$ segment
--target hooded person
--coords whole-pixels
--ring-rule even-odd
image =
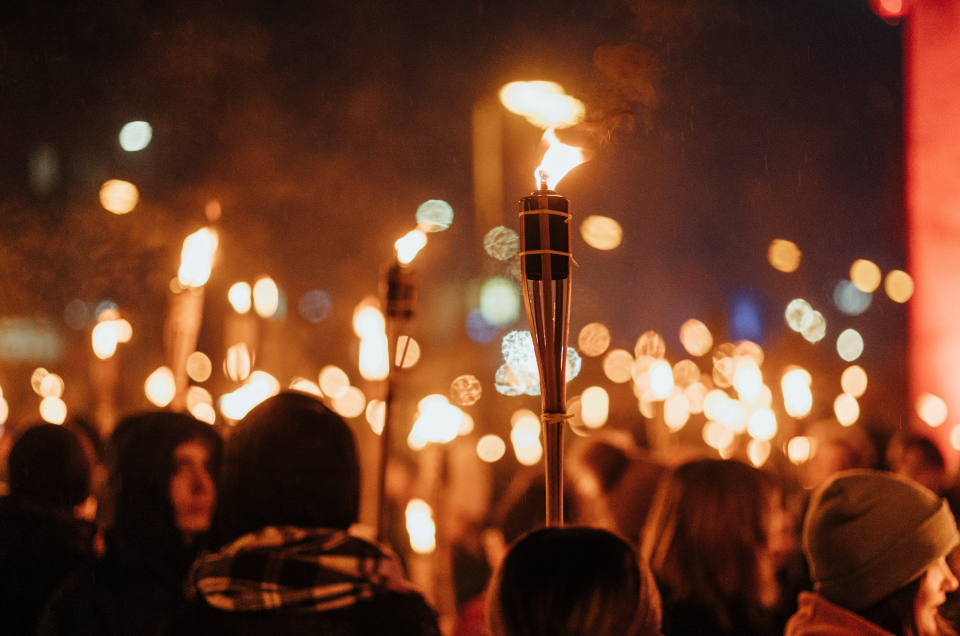
[[[106,553],[100,561],[79,573],[54,595],[40,623],[38,633],[119,636],[153,635],[187,602],[182,586],[187,571],[205,543],[211,523],[216,496],[215,480],[222,453],[222,440],[212,427],[183,413],[153,412],[127,417],[118,426],[109,441],[108,452],[110,496],[105,504],[112,516],[106,535]]]
[[[80,441],[72,432],[54,424],[43,424],[28,429],[14,443],[8,459],[10,494],[0,499],[0,625],[5,635],[35,634],[37,621],[49,597],[67,577],[93,560],[94,525],[77,518],[76,511],[89,496],[91,481],[91,468]]]
[[[264,401],[239,422],[229,441],[223,476],[220,514],[227,545],[218,552],[199,559],[190,572],[187,588],[196,601],[171,624],[169,634],[239,634],[243,635],[340,634],[344,636],[390,634],[398,636],[440,635],[435,614],[422,597],[403,579],[398,559],[388,548],[352,535],[347,530],[357,522],[359,506],[359,466],[353,434],[344,421],[312,396],[287,391]]]
[[[945,558],[960,542],[960,534],[948,505],[927,488],[902,476],[880,471],[852,470],[839,473],[820,487],[812,497],[803,527],[803,546],[814,584],[814,592],[801,592],[799,599],[799,608],[787,625],[785,636],[944,636],[956,633],[940,616],[938,610],[948,593],[958,589],[958,583]]]

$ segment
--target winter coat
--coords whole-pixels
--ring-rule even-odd
[[[36,623],[48,599],[64,580],[94,558],[92,542],[94,531],[93,525],[73,518],[68,511],[6,495],[0,501],[0,632],[10,636],[35,634]]]
[[[825,599],[816,593],[802,592],[799,596],[799,609],[788,621],[784,636],[892,636],[892,634],[864,618]]]

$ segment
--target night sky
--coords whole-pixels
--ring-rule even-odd
[[[134,340],[120,347],[120,412],[147,408],[142,381],[163,362],[162,323],[184,236],[205,225],[204,207],[211,198],[221,202],[220,249],[209,285],[199,349],[222,361],[228,286],[268,273],[287,296],[286,317],[266,323],[257,365],[286,383],[297,374],[314,379],[324,364],[338,364],[360,383],[350,319],[356,303],[377,291],[379,267],[392,257],[392,242],[414,227],[416,206],[428,199],[446,199],[457,215],[450,230],[432,235],[418,262],[422,302],[415,329],[424,357],[401,382],[405,403],[447,388],[457,375],[476,374],[486,392],[472,412],[481,432],[509,433],[509,412],[522,406],[538,410],[540,399],[499,397],[492,388],[501,339],[480,346],[469,341],[463,325],[483,278],[506,271],[482,251],[473,209],[471,113],[510,80],[554,80],[587,105],[587,123],[566,134],[591,149],[595,158],[572,172],[559,186],[575,217],[597,214],[615,218],[625,230],[621,247],[604,253],[586,245],[574,228],[575,279],[570,341],[587,322],[605,322],[616,346],[632,351],[637,337],[651,329],[663,334],[671,363],[687,357],[677,338],[681,323],[695,317],[709,325],[717,343],[751,336],[766,350],[765,372],[776,397],[783,367],[800,363],[814,374],[814,420],[830,416],[844,363],[835,352],[836,335],[849,326],[859,330],[867,345],[859,362],[871,377],[860,420],[886,430],[903,420],[906,407],[905,309],[878,291],[864,315],[846,317],[833,305],[833,289],[857,258],[871,259],[885,272],[905,268],[901,28],[874,16],[865,0],[610,0],[603,2],[263,2],[247,1],[146,3],[128,0],[47,3],[7,0],[0,7],[0,311],[6,331],[21,318],[57,334],[62,350],[50,359],[0,359],[0,383],[14,422],[37,419],[29,372],[40,364],[64,377],[70,413],[91,411],[89,326],[75,331],[66,324],[63,311],[74,298],[94,306],[110,298],[134,327]],[[541,131],[503,110],[504,224],[516,229],[516,201],[532,189]],[[611,391],[612,424],[629,428],[641,420],[630,388],[604,379],[600,359],[587,359],[569,394],[597,383]],[[793,297],[804,297],[827,318],[827,336],[814,346],[786,327],[782,310]],[[140,188],[140,204],[125,217],[107,213],[97,199],[104,180],[127,179]],[[804,253],[800,270],[786,275],[767,264],[767,245],[777,237],[795,242]],[[155,133],[147,149],[128,154],[117,143],[120,127],[131,120],[148,120]],[[298,300],[312,288],[329,292],[334,310],[316,325],[299,316]],[[220,372],[204,385],[216,396],[236,388]],[[31,170],[40,156],[57,168],[42,181]],[[697,361],[709,372],[709,356]]]

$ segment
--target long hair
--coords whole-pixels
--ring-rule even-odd
[[[920,636],[920,632],[916,623],[915,602],[920,590],[925,573],[910,583],[863,610],[859,610],[857,613],[895,636]],[[937,617],[938,636],[957,636],[957,632],[944,618]]]
[[[623,539],[606,530],[584,527],[569,526],[543,528],[526,534],[513,544],[493,579],[488,597],[488,619],[491,633],[496,636],[644,636],[658,634],[660,625],[660,605],[655,583],[637,559],[633,548]]]
[[[760,470],[736,461],[707,459],[689,462],[677,468],[661,483],[641,539],[641,556],[648,562],[660,589],[665,608],[676,604],[693,605],[710,613],[720,629],[729,631],[746,621],[751,629],[762,630],[769,620],[771,586],[776,586],[772,561],[767,551],[771,504],[778,490],[772,479]]]

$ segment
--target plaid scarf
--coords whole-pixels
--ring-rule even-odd
[[[389,549],[356,537],[340,530],[287,527],[266,527],[257,532],[243,536],[220,551],[200,558],[191,569],[187,582],[188,594],[192,597],[202,596],[210,606],[227,611],[257,611],[283,607],[303,611],[323,611],[343,607],[388,590],[413,593],[415,589],[404,581],[398,559]]]

